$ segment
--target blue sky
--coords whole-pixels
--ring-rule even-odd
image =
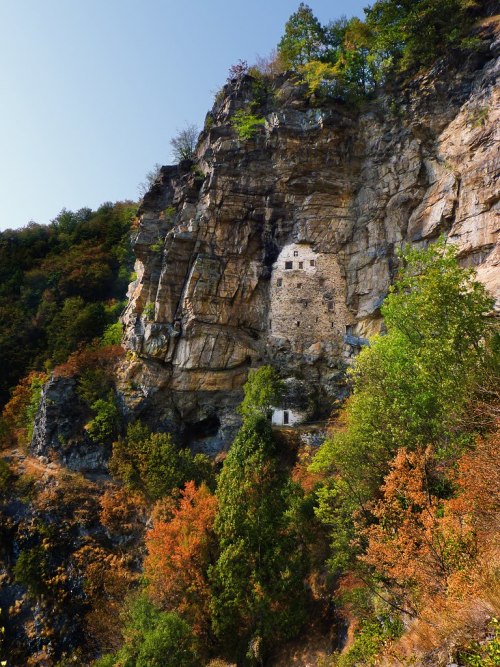
[[[225,82],[229,66],[240,59],[253,63],[257,55],[267,55],[280,40],[286,20],[299,4],[297,0],[0,0],[0,229],[21,227],[31,220],[47,224],[63,208],[76,210],[84,206],[95,208],[102,202],[138,198],[137,186],[154,163],[171,163],[169,139],[188,122],[201,126],[217,90]],[[322,23],[343,15],[361,14],[368,1],[311,0],[309,4]]]

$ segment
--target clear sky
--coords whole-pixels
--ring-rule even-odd
[[[46,224],[63,209],[96,208],[103,202],[138,198],[137,186],[155,163],[171,163],[169,139],[188,122],[201,126],[217,90],[224,83],[230,66],[241,58],[251,64],[257,55],[267,55],[280,40],[286,20],[299,5],[299,0],[0,0],[0,229],[21,227],[31,220]],[[342,15],[361,15],[367,0],[310,0],[309,4],[323,24]]]

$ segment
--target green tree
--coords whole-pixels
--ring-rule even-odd
[[[402,256],[403,268],[382,309],[388,334],[376,338],[359,355],[352,371],[353,393],[344,410],[345,428],[326,441],[316,456],[313,468],[328,473],[329,479],[319,494],[318,515],[332,530],[334,545],[333,563],[340,568],[352,552],[353,527],[351,514],[375,494],[388,470],[388,464],[400,446],[410,450],[432,443],[441,457],[454,457],[471,438],[464,428],[464,418],[474,385],[482,373],[487,355],[485,341],[490,336],[490,323],[486,315],[492,307],[492,301],[482,284],[475,280],[473,270],[461,268],[457,261],[455,248],[441,241],[424,250],[409,249]]]
[[[219,478],[216,492],[219,508],[215,524],[215,531],[220,543],[220,556],[209,572],[212,589],[211,611],[214,631],[230,655],[242,664],[260,664],[273,642],[292,636],[304,618],[304,589],[305,555],[293,531],[289,514],[294,495],[299,493],[277,461],[277,448],[268,419],[254,414],[246,418],[231,448]]]
[[[170,435],[162,433],[153,433],[139,421],[128,427],[126,437],[114,442],[110,466],[111,473],[120,479],[128,488],[141,491],[152,500],[156,500],[169,494],[175,489],[182,487],[188,481],[193,481],[198,485],[204,480],[209,486],[213,486],[213,467],[208,457],[202,454],[193,454],[187,449],[181,449],[174,444]]]
[[[171,612],[165,613],[160,611],[142,594],[132,599],[126,612],[124,633],[125,644],[116,654],[104,656],[95,663],[96,667],[197,667],[200,663],[195,639],[190,626],[178,614]]]
[[[239,412],[245,417],[249,417],[255,415],[270,417],[272,408],[278,406],[283,395],[284,389],[284,385],[277,372],[273,367],[267,365],[255,370],[251,370],[244,388],[244,398],[239,408]]]
[[[304,3],[300,3],[298,10],[291,15],[285,26],[285,32],[278,45],[278,52],[283,61],[285,66],[291,69],[295,69],[304,64],[312,60],[320,60],[325,50],[325,31],[318,20],[314,15],[310,7]]]
[[[91,407],[94,413],[94,417],[85,427],[92,440],[98,443],[103,444],[110,442],[117,434],[119,430],[121,421],[121,417],[113,391],[111,390],[106,398],[100,398],[93,403]]]
[[[377,0],[372,6],[365,10],[368,24],[374,33],[373,56],[377,62],[381,76],[393,70],[402,71],[410,69],[418,69],[431,63],[437,57],[445,53],[452,46],[456,47],[460,45],[469,29],[480,4],[475,0]]]

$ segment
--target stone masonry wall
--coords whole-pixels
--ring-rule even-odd
[[[273,266],[270,286],[269,333],[270,337],[285,339],[294,353],[302,352],[325,341],[335,340],[341,345],[347,326],[354,324],[354,319],[346,307],[346,287],[336,255],[315,252],[309,244],[292,243],[284,247]]]

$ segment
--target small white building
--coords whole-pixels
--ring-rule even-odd
[[[311,413],[311,404],[305,387],[303,383],[295,378],[288,378],[284,381],[285,387],[285,392],[280,406],[273,408],[271,420],[273,425],[278,426],[291,426],[303,423],[308,419]]]
[[[291,426],[303,422],[305,418],[304,414],[291,409],[278,408],[273,410],[272,419],[272,425],[283,426]]]

